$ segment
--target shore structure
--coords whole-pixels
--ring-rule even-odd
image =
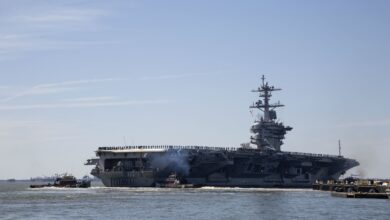
[[[316,181],[313,185],[314,190],[326,191],[330,191],[332,196],[348,198],[368,198],[387,199],[390,192],[390,180],[368,179],[345,178],[347,179],[341,180]]]
[[[316,180],[337,179],[349,169],[360,164],[355,160],[346,158],[341,155],[330,155],[281,151],[281,147],[286,134],[293,127],[286,126],[278,120],[275,109],[283,106],[280,102],[274,103],[269,102],[274,92],[282,90],[268,84],[263,75],[261,85],[251,92],[259,93],[259,99],[249,108],[258,110],[263,113],[261,117],[257,118],[250,129],[251,133],[250,142],[234,148],[222,147],[164,145],[158,146],[135,146],[99,147],[96,152],[97,158],[87,160],[86,165],[94,166],[91,172],[93,176],[100,178],[105,186],[114,187],[148,187],[161,185],[173,172],[181,183],[196,186],[249,187],[281,187],[310,188]]]

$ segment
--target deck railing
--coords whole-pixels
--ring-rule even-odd
[[[100,147],[99,146],[98,151],[112,150],[117,150],[136,149],[162,149],[171,150],[169,149],[176,150],[184,149],[195,150],[210,150],[219,151],[223,150],[228,151],[236,151],[237,149],[238,148],[230,147],[218,147],[198,146],[187,146],[167,145],[161,145],[151,146],[147,146],[141,145],[143,146],[128,146],[108,147]]]
[[[142,145],[140,146],[120,146],[100,147],[99,146],[98,151],[109,151],[116,150],[137,149],[156,149],[177,150],[198,150],[219,151],[224,151],[233,152],[237,151],[246,152],[259,152],[259,150],[257,149],[251,148],[247,148],[225,147],[220,147],[198,146],[194,146],[162,145],[146,146]],[[329,158],[340,158],[340,156],[335,155],[321,154],[307,153],[282,151],[282,153],[291,155],[300,156],[322,157]]]

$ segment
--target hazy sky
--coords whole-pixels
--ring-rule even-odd
[[[86,159],[93,157],[97,147],[130,144],[170,144],[224,146],[236,146],[249,140],[249,128],[253,120],[248,107],[257,97],[249,91],[259,86],[261,74],[265,74],[270,83],[284,90],[274,94],[274,101],[279,100],[287,106],[278,111],[279,120],[295,128],[287,134],[283,150],[304,152],[338,154],[338,139],[342,139],[342,155],[358,159],[362,165],[352,172],[374,177],[389,177],[390,157],[390,1],[337,0],[333,1],[243,1],[211,0],[199,1],[89,1],[85,0],[49,1],[0,0],[0,178],[20,178],[66,172],[79,176],[89,173],[91,168],[83,165]]]

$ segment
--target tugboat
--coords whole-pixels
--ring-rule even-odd
[[[65,175],[61,177],[57,177],[53,184],[50,183],[41,185],[30,185],[30,188],[39,188],[50,187],[69,188],[89,188],[91,185],[91,180],[85,178],[81,180],[77,180],[74,176],[70,175]]]
[[[171,173],[173,174],[169,175],[163,183],[156,183],[156,187],[167,188],[192,188],[195,186],[192,184],[185,184],[181,183],[176,174],[177,173]]]

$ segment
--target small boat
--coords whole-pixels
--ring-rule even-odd
[[[164,182],[160,183],[156,183],[156,187],[165,188],[192,188],[195,186],[192,184],[184,184],[180,182],[180,181],[175,173],[174,173],[170,175],[169,175],[167,179]]]
[[[91,186],[91,180],[85,178],[81,180],[77,180],[74,176],[69,175],[65,175],[62,177],[57,177],[53,184],[49,183],[48,184],[36,185],[30,185],[30,188],[38,188],[51,187],[70,188],[87,188]]]
[[[9,179],[6,181],[11,182],[15,182],[16,180],[12,178],[13,179]]]

